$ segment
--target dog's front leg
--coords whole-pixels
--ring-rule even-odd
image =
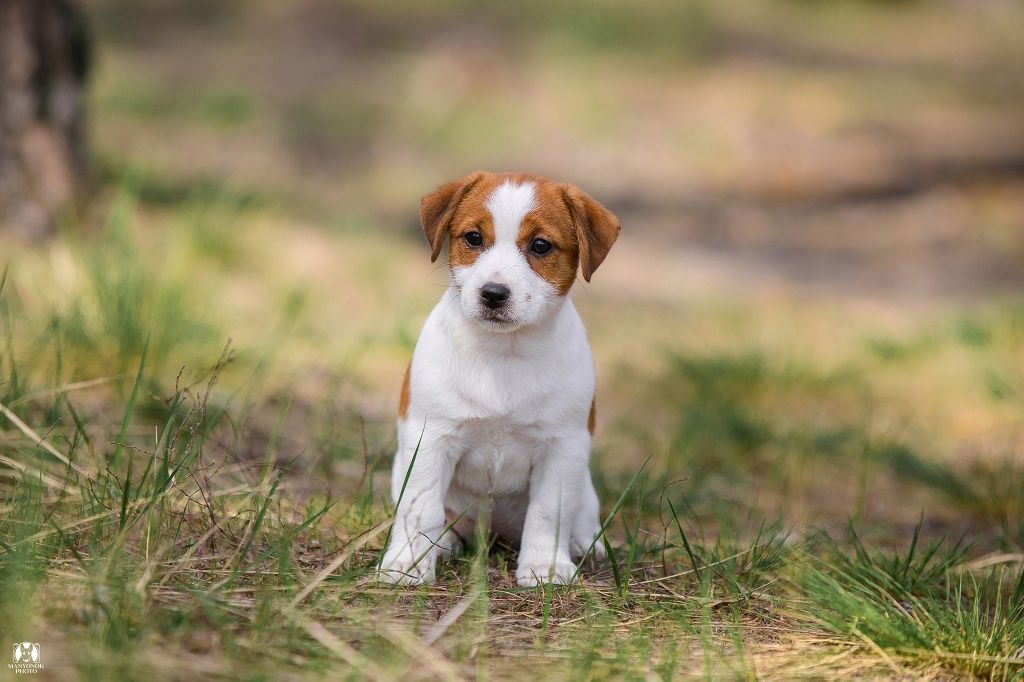
[[[395,470],[394,475],[401,477],[406,486],[403,493],[400,485],[396,486],[400,495],[387,549],[381,564],[379,576],[382,581],[398,584],[420,584],[433,582],[438,551],[438,542],[446,528],[444,501],[454,472],[455,460],[441,442],[425,433],[414,459],[412,451],[396,458],[396,465],[403,463],[412,469]]]
[[[577,569],[570,556],[571,529],[580,501],[582,481],[588,465],[590,442],[589,433],[583,433],[557,440],[547,455],[538,458],[531,473],[529,497],[516,573],[519,586],[533,586],[546,583],[566,584],[572,581]]]

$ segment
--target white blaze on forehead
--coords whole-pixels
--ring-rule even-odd
[[[516,242],[520,225],[527,214],[536,207],[534,183],[528,182],[521,184],[514,184],[510,181],[506,181],[496,189],[486,202],[486,207],[490,212],[494,221],[496,242]]]

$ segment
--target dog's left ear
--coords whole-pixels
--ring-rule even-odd
[[[422,197],[420,205],[420,215],[422,227],[432,250],[431,262],[435,262],[439,256],[445,235],[449,230],[457,208],[469,191],[484,178],[485,172],[477,171],[457,180],[443,184],[434,191]]]
[[[616,216],[598,202],[582,191],[570,184],[562,187],[562,196],[574,224],[579,245],[580,265],[584,279],[589,282],[593,273],[603,261],[620,233],[620,224]]]

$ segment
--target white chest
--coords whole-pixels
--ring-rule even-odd
[[[427,321],[414,354],[411,378],[413,408],[429,415],[460,422],[471,420],[508,420],[508,427],[539,422],[556,423],[565,419],[565,410],[587,409],[593,396],[594,384],[593,364],[582,323],[570,302],[566,302],[557,316],[541,327],[512,334],[483,333],[459,318],[445,315],[447,308],[436,309]]]
[[[531,471],[538,458],[546,457],[562,438],[584,429],[594,390],[593,364],[584,329],[571,303],[567,302],[559,314],[543,326],[514,336],[481,334],[461,321],[445,316],[445,308],[435,309],[425,326],[415,350],[411,371],[411,396],[405,430],[428,429],[431,435],[457,461],[453,480],[465,490],[500,495],[519,492],[528,488]],[[407,439],[415,443],[416,434],[410,433]]]
[[[499,495],[520,492],[528,487],[530,472],[536,457],[543,456],[545,444],[527,431],[527,427],[512,425],[505,420],[479,420],[457,427],[455,438],[462,453],[455,470],[455,480],[462,487],[477,493],[488,493]]]

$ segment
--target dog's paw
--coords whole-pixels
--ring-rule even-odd
[[[377,581],[388,584],[413,586],[432,583],[435,577],[435,561],[433,557],[425,556],[421,557],[416,561],[400,556],[393,556],[386,554],[377,573]]]
[[[575,564],[570,561],[557,561],[553,563],[527,564],[518,566],[516,572],[517,584],[522,587],[533,587],[546,584],[563,585],[570,584],[575,579],[577,568]]]

